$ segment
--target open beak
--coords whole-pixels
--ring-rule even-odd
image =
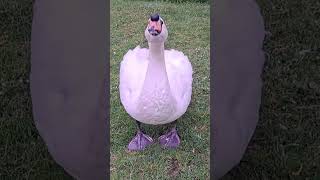
[[[156,36],[160,34],[162,29],[162,26],[160,21],[151,21],[149,18],[148,31],[151,35]]]

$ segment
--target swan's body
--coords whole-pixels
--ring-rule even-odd
[[[172,122],[182,116],[186,111],[191,99],[192,89],[192,67],[187,57],[182,52],[175,50],[164,50],[164,59],[157,59],[152,56],[148,49],[139,46],[134,49],[128,51],[121,62],[120,73],[120,95],[121,101],[127,112],[135,119],[143,123],[150,124],[164,124]]]
[[[148,41],[149,49],[138,46],[134,49],[129,51],[125,54],[120,67],[120,86],[119,84],[121,102],[126,110],[136,121],[138,125],[138,131],[136,135],[131,141],[128,146],[128,150],[142,150],[154,141],[152,138],[144,133],[141,127],[140,122],[147,124],[151,124],[155,125],[173,122],[185,113],[191,99],[192,87],[192,66],[188,59],[183,53],[176,50],[164,50],[164,43],[167,38],[168,33],[164,22],[157,13],[149,19],[147,27],[145,31],[145,36]],[[159,137],[159,143],[164,147],[177,148],[181,142],[176,129],[176,124],[171,131]]]

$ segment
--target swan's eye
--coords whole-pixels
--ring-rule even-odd
[[[165,22],[164,21],[160,16],[159,18],[161,25]]]

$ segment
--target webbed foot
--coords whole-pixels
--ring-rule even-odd
[[[177,148],[180,144],[180,139],[176,129],[176,127],[173,128],[167,133],[159,137],[159,142],[162,148]]]
[[[140,151],[144,150],[147,146],[153,143],[153,139],[149,136],[145,134],[141,131],[139,130],[136,135],[130,142],[128,145],[128,149],[131,151]]]

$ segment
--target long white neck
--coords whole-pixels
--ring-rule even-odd
[[[164,88],[170,88],[169,83],[167,75],[165,62],[164,55],[164,43],[149,43],[149,56],[148,54],[149,61],[143,87],[143,91],[145,90],[154,91],[155,89]]]
[[[149,43],[151,42],[148,43],[149,47],[149,55],[150,61],[159,61],[164,62],[164,44],[163,42],[155,43]]]

